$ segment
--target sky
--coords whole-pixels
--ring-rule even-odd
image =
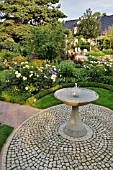
[[[113,0],[59,0],[59,2],[61,5],[61,6],[60,10],[67,16],[69,16],[64,20],[68,20],[77,19],[82,16],[83,16],[83,15],[87,8],[88,9],[90,8],[93,13],[95,12],[106,13],[106,15],[113,15]]]

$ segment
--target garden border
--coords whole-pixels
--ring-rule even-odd
[[[31,97],[26,100],[26,104],[28,105],[32,105],[36,100],[38,100],[43,97],[47,95],[52,93],[61,88],[72,87],[73,87],[75,83],[67,83],[69,84],[64,84],[55,86],[49,89],[44,90]],[[110,91],[113,92],[113,86],[111,85],[101,83],[95,82],[77,82],[78,86],[85,87],[96,87],[105,89]]]

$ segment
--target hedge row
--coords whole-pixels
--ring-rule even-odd
[[[105,56],[105,53],[100,51],[96,52],[88,52],[87,51],[86,56],[91,56],[89,55],[94,56]]]
[[[44,90],[41,92],[40,92],[37,94],[31,97],[26,100],[26,104],[29,104],[30,105],[34,103],[36,99],[37,100],[38,100],[43,97],[51,93],[52,93],[61,88],[74,87],[74,83],[70,83],[66,84],[58,85],[49,89],[45,90]],[[103,88],[108,90],[112,92],[113,92],[113,86],[112,85],[102,84],[104,83],[92,82],[79,82],[77,83],[79,87],[94,87]]]

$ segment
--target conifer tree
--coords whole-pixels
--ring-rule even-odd
[[[0,23],[0,47],[3,48],[9,48],[13,46],[20,41],[25,39],[26,34],[29,33],[29,27],[44,25],[49,24],[53,24],[58,21],[59,18],[62,18],[67,17],[60,11],[60,7],[59,0],[5,0],[4,3],[0,3],[0,6],[1,12],[5,15],[1,16],[1,19],[5,18],[5,21]]]

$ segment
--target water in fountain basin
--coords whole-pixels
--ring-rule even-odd
[[[77,83],[75,83],[75,85],[72,89],[72,95],[76,97],[80,95],[80,90],[78,86],[77,88]]]

